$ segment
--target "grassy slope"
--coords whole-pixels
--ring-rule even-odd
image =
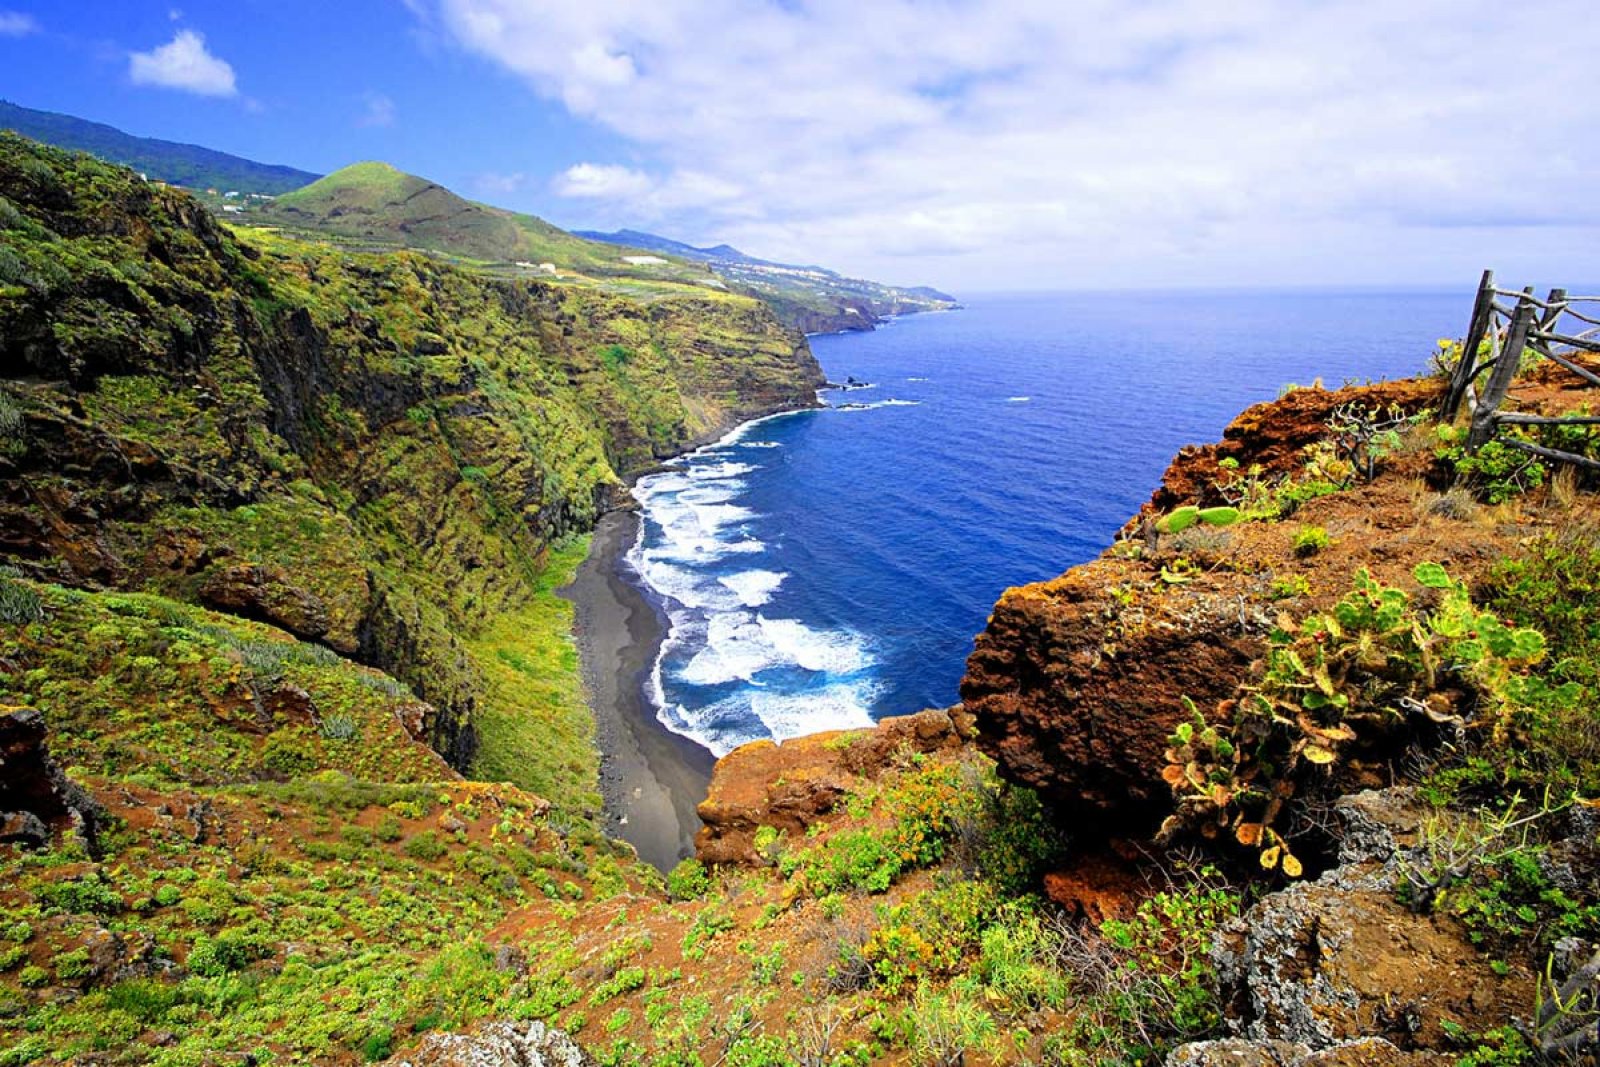
[[[350,1062],[382,1056],[400,1030],[458,1027],[486,1013],[514,982],[485,938],[495,925],[534,900],[578,902],[628,886],[614,849],[579,821],[546,815],[547,803],[518,789],[462,782],[432,751],[408,737],[396,713],[416,701],[395,681],[265,627],[149,595],[83,593],[0,578],[8,607],[31,601],[30,624],[0,626],[0,655],[29,669],[0,677],[0,704],[19,702],[47,709],[54,751],[113,817],[97,862],[69,840],[50,852],[0,851],[0,1063],[91,1056],[108,1063],[209,1064],[221,1050],[255,1054],[263,1063]]]

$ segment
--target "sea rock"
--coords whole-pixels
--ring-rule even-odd
[[[81,833],[92,854],[98,854],[98,829],[105,816],[101,808],[86,792],[66,778],[48,752],[45,740],[47,731],[43,716],[34,708],[0,707],[0,842],[9,841],[36,848],[48,846],[53,835],[74,828]]]
[[[523,1023],[502,1021],[484,1024],[467,1034],[430,1034],[415,1051],[402,1054],[388,1061],[396,1067],[592,1067],[594,1061],[567,1035],[538,1021]]]
[[[704,825],[696,837],[696,853],[703,862],[717,864],[755,864],[761,862],[753,845],[754,833],[763,825],[796,835],[803,834],[808,826],[830,813],[861,777],[872,777],[902,752],[928,753],[961,747],[970,732],[970,722],[960,709],[924,711],[910,716],[885,719],[872,729],[820,733],[777,744],[764,740],[741,746],[717,762],[706,798],[697,808]]]

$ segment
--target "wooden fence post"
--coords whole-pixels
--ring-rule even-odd
[[[1492,270],[1484,270],[1463,347],[1461,357],[1453,371],[1445,402],[1441,412],[1441,421],[1448,423],[1454,420],[1466,395],[1466,390],[1476,372],[1477,350],[1487,330],[1493,327],[1494,274]]]
[[[1475,451],[1494,437],[1496,426],[1496,413],[1520,367],[1522,354],[1535,321],[1535,304],[1530,300],[1524,299],[1519,301],[1511,320],[1505,343],[1475,412],[1467,443],[1468,451]]]
[[[1546,299],[1547,306],[1537,326],[1538,332],[1549,332],[1564,313],[1568,292],[1565,288],[1552,288]]]

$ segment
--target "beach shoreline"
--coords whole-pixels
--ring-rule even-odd
[[[602,515],[593,532],[590,550],[571,583],[557,592],[574,604],[573,634],[579,650],[582,675],[595,723],[595,740],[601,755],[600,780],[607,832],[632,844],[642,859],[665,872],[694,853],[694,835],[702,825],[695,808],[705,797],[715,759],[710,750],[662,725],[644,691],[669,625],[663,613],[638,584],[624,560],[638,535],[640,519],[636,513],[618,510]]]

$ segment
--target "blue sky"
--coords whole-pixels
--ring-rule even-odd
[[[714,0],[240,0],[172,5],[124,0],[0,0],[0,95],[24,105],[68,112],[128,129],[318,171],[377,157],[481,199],[540,214],[566,227],[631,226],[890,280],[956,289],[1285,284],[1471,284],[1485,265],[1512,281],[1597,278],[1600,101],[1569,61],[1508,60],[1502,51],[1518,29],[1562,24],[1561,54],[1590,54],[1600,41],[1592,0],[1527,0],[1515,9],[1481,0]]]

